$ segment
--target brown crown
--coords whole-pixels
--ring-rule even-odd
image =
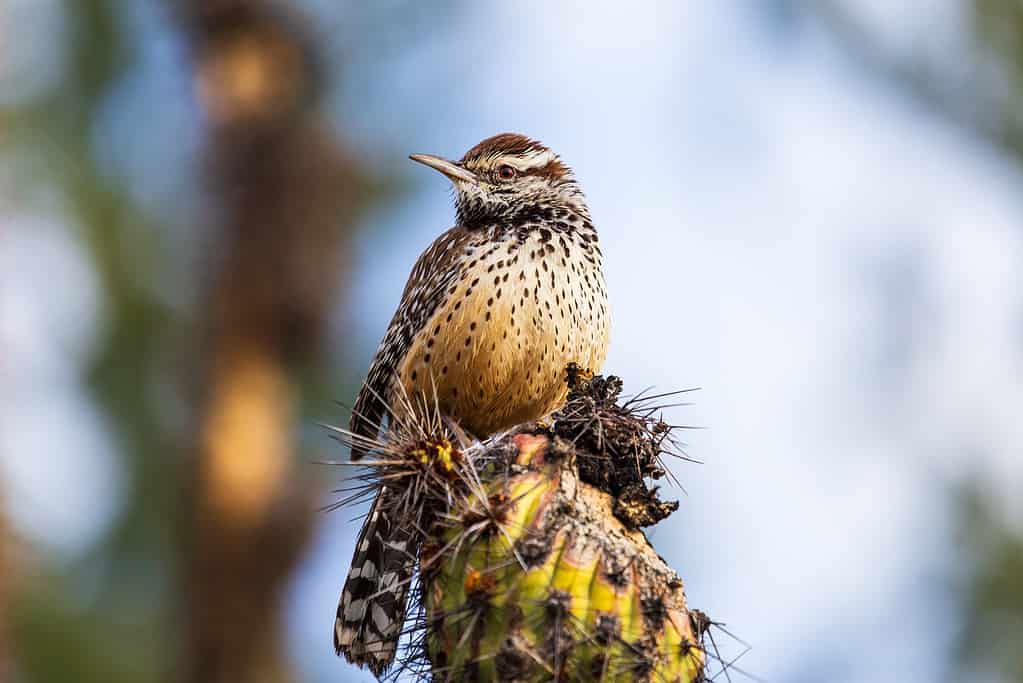
[[[466,152],[462,159],[463,163],[472,159],[477,159],[487,156],[502,154],[522,154],[533,151],[539,151],[548,149],[542,143],[520,134],[512,133],[501,133],[485,139]]]
[[[505,155],[518,155],[532,152],[550,150],[545,145],[538,141],[517,133],[501,133],[485,139],[470,149],[459,162],[464,165],[490,156]],[[540,175],[558,179],[563,177],[571,171],[556,158],[543,167],[531,170],[529,175]]]

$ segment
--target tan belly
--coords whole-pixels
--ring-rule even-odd
[[[598,265],[586,261],[580,248],[552,248],[533,237],[511,254],[504,245],[480,259],[472,271],[466,273],[415,340],[398,373],[407,394],[435,400],[443,413],[457,420],[465,429],[480,437],[544,416],[564,403],[567,392],[565,369],[572,362],[594,373],[600,370],[606,355],[610,323],[603,279]]]

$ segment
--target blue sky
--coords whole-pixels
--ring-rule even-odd
[[[371,84],[350,76],[351,89],[332,100],[332,114],[353,130],[371,165],[399,168],[410,151],[457,156],[484,136],[510,129],[543,139],[576,169],[601,234],[615,322],[606,370],[624,377],[628,389],[701,387],[693,406],[671,410],[670,421],[707,427],[689,434],[689,454],[705,464],[677,464],[682,509],[652,532],[656,547],[686,579],[688,599],[755,646],[740,665],[770,682],[939,680],[956,624],[946,578],[955,567],[948,484],[977,475],[1008,515],[1019,518],[1023,429],[1014,408],[1023,404],[1020,303],[1023,235],[1018,170],[846,60],[814,22],[797,19],[781,4],[720,1],[697,3],[478,3],[435,31],[422,29],[406,52],[383,42],[369,59],[380,61]],[[0,463],[27,512],[15,521],[57,554],[80,552],[116,511],[118,481],[102,417],[89,412],[67,350],[87,348],[103,311],[80,251],[58,227],[64,219],[57,205],[51,215],[21,216],[0,253],[0,301],[22,301],[21,310],[0,319],[0,340],[34,363],[4,368],[14,379],[1,398]],[[359,237],[349,316],[359,334],[337,324],[336,354],[365,368],[397,302],[412,261],[453,219],[444,179],[408,163],[401,173],[416,188],[398,204],[375,211]],[[326,519],[290,593],[289,628],[295,659],[312,680],[369,680],[333,657],[328,633],[357,528],[341,513]],[[920,3],[849,3],[895,49],[952,60],[963,45],[960,4],[947,0]],[[139,91],[171,101],[181,95],[174,44],[155,40],[143,73],[125,87],[123,107],[145,107]],[[131,171],[142,197],[158,208],[188,183],[189,170],[141,169],[132,163],[132,132],[118,131],[112,173]],[[195,143],[189,107],[175,104],[152,121],[186,151]],[[80,492],[56,512],[38,504],[61,470]],[[332,31],[345,10],[321,0],[307,3]],[[48,279],[17,265],[29,258],[62,276]],[[31,465],[8,456],[27,448],[47,455]],[[73,457],[57,448],[72,436],[84,446]],[[112,122],[131,118],[113,105]]]

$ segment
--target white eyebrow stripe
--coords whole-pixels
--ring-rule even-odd
[[[528,152],[522,155],[503,155],[497,160],[501,164],[507,164],[522,172],[532,169],[546,166],[557,158],[555,154],[549,150],[538,150]]]

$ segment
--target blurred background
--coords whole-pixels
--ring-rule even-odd
[[[332,653],[330,629],[357,528],[355,511],[320,513],[343,474],[315,461],[347,458],[316,423],[342,423],[416,257],[453,219],[445,179],[407,162],[410,151],[457,157],[486,135],[515,130],[544,140],[576,168],[601,234],[616,325],[606,370],[623,377],[629,390],[701,387],[692,406],[669,410],[669,421],[708,428],[686,434],[696,464],[676,463],[681,510],[652,531],[654,545],[685,578],[689,600],[753,646],[736,666],[768,682],[1023,681],[1023,10],[1014,0],[727,0],[641,3],[291,0],[0,0],[0,634],[0,681],[367,681]],[[725,638],[721,656],[739,656],[746,648]]]

